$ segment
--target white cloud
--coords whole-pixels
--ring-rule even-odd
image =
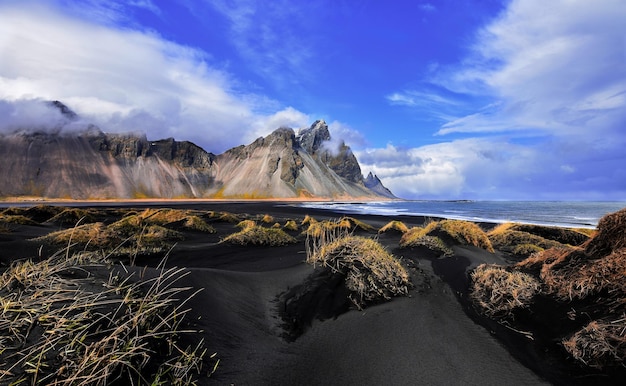
[[[366,146],[367,142],[365,138],[362,133],[356,130],[349,125],[339,121],[335,120],[327,124],[331,135],[331,139],[338,142],[343,142],[352,148],[353,150],[362,148]]]
[[[252,134],[248,135],[246,139],[246,143],[259,137],[268,135],[269,134],[278,128],[292,128],[297,129],[305,126],[311,122],[311,120],[309,116],[291,107],[288,107],[271,115],[263,118],[255,122]]]
[[[502,16],[482,30],[474,47],[474,56],[464,63],[465,67],[457,71],[451,79],[443,82],[450,88],[470,92],[471,85],[481,84],[487,87],[481,90],[502,103],[500,109],[492,115],[480,113],[467,120],[462,119],[445,125],[441,133],[463,132],[506,131],[512,126],[549,132],[555,135],[579,135],[587,137],[596,135],[600,132],[613,132],[625,123],[623,111],[626,107],[626,49],[624,45],[626,33],[626,8],[620,0],[605,0],[592,2],[560,0],[551,1],[549,5],[539,0],[527,1],[512,1]],[[596,118],[603,115],[602,126]]]
[[[0,87],[0,100],[17,101],[33,99],[60,100],[86,119],[98,125],[105,131],[146,131],[151,138],[173,137],[193,141],[210,151],[219,152],[242,143],[242,138],[249,138],[251,129],[258,129],[260,120],[271,125],[288,116],[300,123],[305,115],[291,108],[275,114],[267,111],[278,104],[260,96],[240,93],[232,86],[238,83],[227,73],[211,67],[209,63],[210,58],[205,52],[168,41],[155,33],[85,22],[74,16],[60,13],[54,9],[29,2],[27,7],[18,4],[0,6]],[[140,1],[134,5],[151,8],[152,2]]]
[[[389,144],[385,149],[369,149],[357,152],[357,156],[364,170],[371,170],[398,196],[408,198],[501,198],[517,194],[514,189],[523,181],[534,177],[536,168],[536,154],[532,151],[510,144],[505,141],[495,142],[491,140],[475,139],[465,139],[414,148],[402,149]]]
[[[437,67],[429,72],[430,80],[442,89],[429,87],[392,93],[387,98],[389,102],[428,112],[425,105],[438,111],[429,115],[449,119],[433,134],[465,139],[405,150],[391,148],[370,150],[371,154],[359,154],[385,183],[400,196],[412,197],[453,198],[622,198],[626,188],[626,156],[623,150],[626,140],[626,26],[626,8],[621,0],[582,1],[558,0],[547,2],[536,0],[512,0],[500,16],[480,31],[472,48],[472,54],[454,67]],[[455,105],[446,103],[448,92],[468,103]],[[473,101],[487,101],[488,106],[464,112]],[[390,162],[390,152],[397,165],[407,162],[415,167],[384,167]]]

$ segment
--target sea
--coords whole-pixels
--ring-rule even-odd
[[[326,209],[345,214],[367,214],[392,216],[412,215],[482,222],[500,223],[511,222],[562,227],[589,228],[595,228],[602,217],[607,214],[615,212],[626,207],[626,201],[615,202],[567,201],[484,201],[460,200],[458,201],[392,201],[348,203],[344,202],[313,202],[300,204],[304,207],[320,209]]]

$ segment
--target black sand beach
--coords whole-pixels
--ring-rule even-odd
[[[285,309],[302,287],[312,285],[309,278],[316,270],[306,262],[304,241],[281,247],[235,246],[218,242],[237,230],[233,223],[208,222],[218,230],[213,234],[190,232],[170,252],[166,265],[186,268],[190,273],[180,281],[179,285],[204,289],[189,302],[191,313],[187,316],[194,328],[200,329],[208,350],[220,360],[214,375],[200,379],[200,384],[237,385],[448,385],[452,384],[483,385],[590,384],[602,380],[602,376],[580,377],[566,366],[552,366],[550,361],[536,353],[524,337],[511,332],[491,330],[476,322],[481,320],[472,310],[467,299],[468,271],[482,263],[507,263],[503,255],[468,246],[455,246],[453,257],[437,259],[414,250],[398,248],[401,234],[392,232],[357,231],[369,237],[374,237],[409,268],[414,286],[407,297],[400,297],[359,310],[353,306],[344,313],[346,306],[329,287],[317,310],[327,315],[324,321],[314,315],[309,327],[307,320],[290,321]],[[292,203],[255,202],[216,203],[171,203],[168,207],[202,212],[225,211],[250,217],[269,214],[280,224],[291,218],[299,223],[307,214],[317,219],[339,219],[342,215],[322,210],[304,209]],[[39,245],[24,240],[59,229],[58,225],[14,225],[10,233],[0,233],[0,261],[4,267],[15,259],[37,256]],[[353,216],[378,229],[390,221],[387,216]],[[151,203],[105,204],[97,209],[155,207]],[[135,265],[156,268],[161,257],[138,257]],[[402,216],[400,220],[409,226],[423,225],[426,218]]]

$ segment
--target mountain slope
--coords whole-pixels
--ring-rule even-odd
[[[83,199],[108,198],[274,198],[317,197],[342,199],[357,198],[393,198],[382,188],[365,183],[358,163],[349,147],[342,143],[335,149],[330,147],[331,139],[326,123],[318,120],[309,128],[300,130],[297,135],[292,129],[282,128],[246,146],[242,145],[216,156],[189,142],[177,142],[173,138],[150,142],[145,136],[126,134],[105,134],[92,125],[87,131],[76,133],[64,133],[58,129],[52,133],[24,131],[0,135],[0,197],[31,196]],[[57,101],[54,106],[73,119],[75,115],[64,105]]]

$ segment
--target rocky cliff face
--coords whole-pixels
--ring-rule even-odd
[[[297,137],[292,129],[281,128],[264,138],[259,138],[250,145],[236,147],[217,157],[216,181],[226,181],[221,187],[218,195],[228,197],[239,196],[243,191],[249,197],[257,198],[264,197],[308,197],[312,196],[344,198],[353,197],[370,197],[376,195],[363,186],[362,179],[354,182],[338,174],[329,164],[337,158],[329,157],[323,147],[324,142],[331,139],[325,124],[317,131],[315,125],[311,128],[299,133]]]
[[[302,130],[297,135],[292,129],[282,128],[246,146],[242,145],[216,156],[189,142],[178,142],[171,138],[150,142],[145,135],[119,134],[106,134],[93,126],[81,133],[34,133],[24,132],[0,135],[0,196],[40,196],[54,198],[135,198],[154,197],[165,198],[188,197],[260,198],[315,197],[343,198],[366,197],[394,197],[380,184],[369,184],[370,177],[364,181],[357,161],[349,147],[342,143],[335,150],[329,147],[331,139],[327,125],[322,121],[317,121],[310,128]],[[73,120],[76,115],[59,102],[55,106]]]
[[[170,141],[149,142],[143,137],[112,135],[91,132],[80,134],[53,134],[45,133],[0,135],[0,158],[3,166],[0,170],[0,196],[38,196],[64,198],[97,198],[190,197],[201,196],[208,193],[213,184],[211,169],[213,156],[193,144]]]
[[[343,143],[331,143],[331,136],[326,123],[322,120],[317,120],[310,128],[300,130],[298,134],[297,138],[301,147],[315,158],[329,167],[341,177],[357,184],[363,185],[363,178],[361,170],[357,160],[350,148]]]
[[[368,175],[364,180],[364,185],[370,190],[383,197],[392,199],[397,198],[389,189],[384,186],[379,178],[370,171]]]

